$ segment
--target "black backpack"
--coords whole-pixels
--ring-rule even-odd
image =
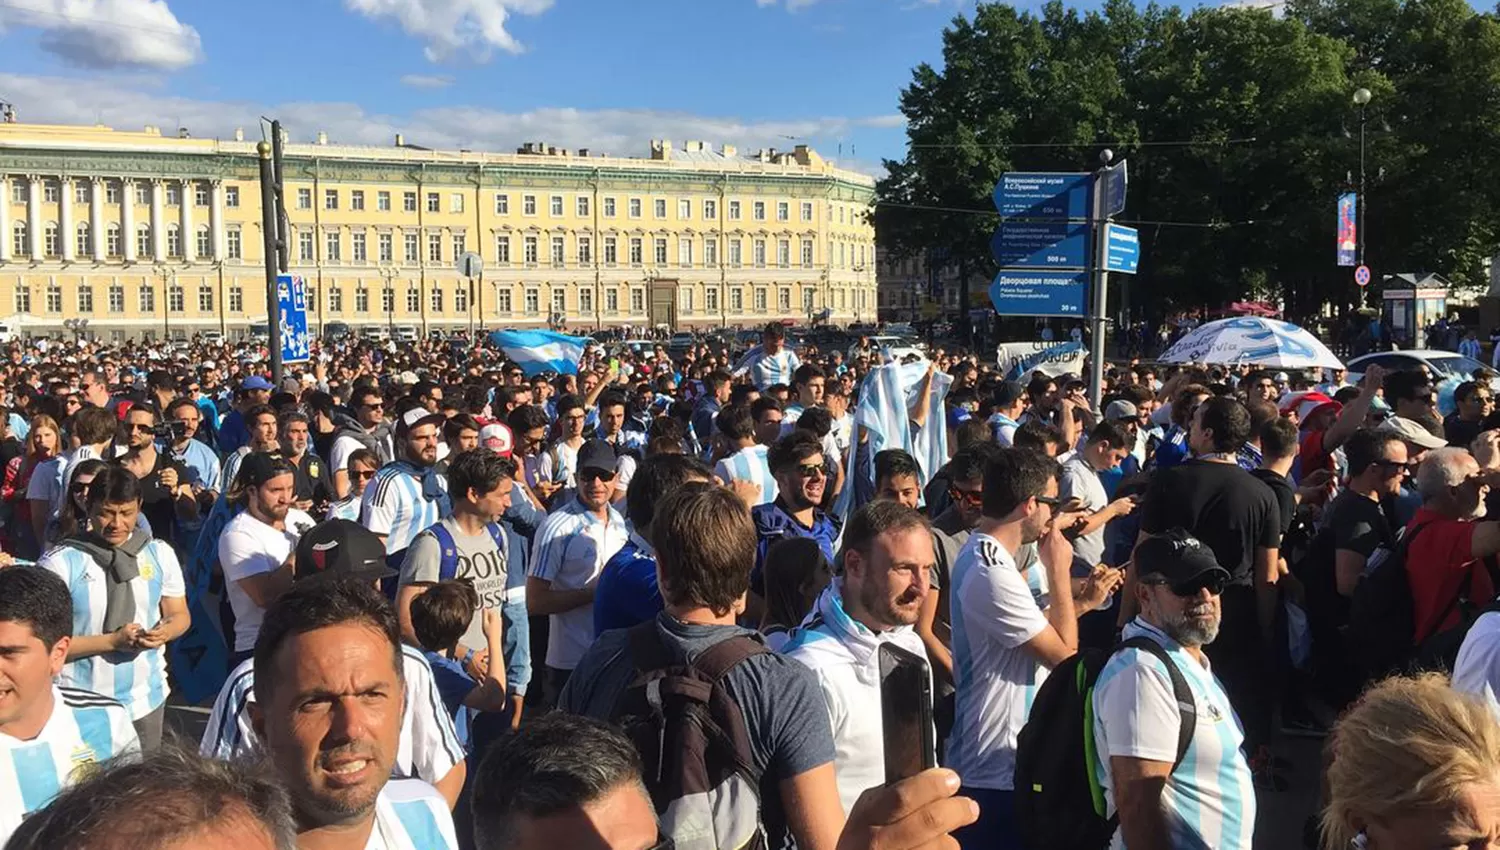
[[[1014,790],[1017,820],[1023,845],[1040,850],[1100,850],[1108,845],[1118,825],[1118,815],[1106,816],[1106,801],[1095,770],[1106,756],[1096,753],[1092,696],[1100,674],[1115,651],[1136,648],[1154,655],[1166,666],[1180,711],[1179,737],[1174,771],[1186,754],[1196,728],[1196,703],[1187,681],[1165,649],[1148,637],[1138,636],[1122,642],[1113,652],[1085,649],[1055,667],[1037,693],[1027,721],[1019,734],[1014,779]]]
[[[659,816],[662,834],[671,839],[676,850],[765,850],[768,842],[761,821],[760,780],[742,711],[724,686],[724,675],[744,660],[770,651],[758,640],[746,635],[731,637],[708,648],[688,662],[664,644],[655,619],[629,629],[629,650],[636,673],[618,700],[611,719],[622,727],[642,757],[644,780]]]
[[[1371,556],[1366,572],[1356,586],[1351,602],[1346,644],[1354,655],[1362,675],[1370,681],[1402,668],[1415,654],[1414,602],[1405,565],[1410,544],[1427,526],[1427,522],[1405,531],[1394,546],[1377,549]]]

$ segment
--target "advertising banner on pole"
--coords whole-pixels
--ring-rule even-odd
[[[1358,227],[1357,211],[1359,199],[1356,193],[1349,192],[1339,196],[1337,207],[1337,266],[1350,267],[1357,265]]]

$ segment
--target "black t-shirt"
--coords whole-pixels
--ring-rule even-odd
[[[182,464],[172,460],[168,454],[158,451],[156,463],[150,473],[141,480],[142,498],[142,510],[151,528],[153,537],[166,541],[173,541],[175,529],[175,501],[172,491],[162,485],[161,472],[167,469],[174,469],[177,473],[179,484],[188,480],[188,472]]]
[[[1141,529],[1147,533],[1158,534],[1177,527],[1184,528],[1211,548],[1221,566],[1230,572],[1232,584],[1246,586],[1253,585],[1254,552],[1256,548],[1279,549],[1281,529],[1279,504],[1271,489],[1236,464],[1199,460],[1191,460],[1159,471],[1152,476],[1142,509]]]
[[[1445,439],[1453,446],[1467,448],[1474,438],[1478,436],[1485,427],[1485,421],[1467,421],[1462,419],[1456,414],[1452,414],[1445,418],[1443,425]]]
[[[1347,550],[1356,552],[1368,559],[1378,547],[1395,543],[1392,525],[1381,504],[1352,491],[1345,490],[1331,502],[1325,516],[1323,527],[1332,537],[1332,551]]]
[[[1280,534],[1285,535],[1290,529],[1295,518],[1297,505],[1295,491],[1286,477],[1270,469],[1259,468],[1250,472],[1253,476],[1268,486],[1277,499],[1279,510]]]
[[[325,462],[310,452],[305,452],[294,468],[294,492],[296,501],[305,501],[310,500],[318,504],[325,504],[333,500],[332,473]]]

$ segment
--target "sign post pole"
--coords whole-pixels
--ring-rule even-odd
[[[271,143],[263,141],[257,144],[262,201],[262,216],[266,281],[266,302],[268,318],[269,348],[273,386],[280,387],[283,375],[282,341],[278,310],[278,277],[276,199]]]
[[[1107,290],[1108,274],[1105,269],[1108,246],[1107,226],[1103,223],[1109,213],[1106,203],[1106,187],[1109,182],[1109,164],[1113,157],[1113,152],[1107,149],[1100,153],[1102,166],[1094,175],[1095,182],[1090,211],[1090,228],[1092,239],[1089,270],[1093,289],[1090,313],[1090,325],[1092,332],[1090,347],[1089,403],[1094,413],[1102,415],[1102,396],[1107,308]]]

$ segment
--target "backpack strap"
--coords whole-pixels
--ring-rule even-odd
[[[695,657],[691,665],[716,685],[736,665],[751,657],[769,652],[768,648],[761,642],[747,635],[739,635],[721,641],[710,647]]]
[[[488,523],[486,527],[490,534],[500,554],[508,557],[506,533],[498,522]]]
[[[1147,652],[1162,662],[1167,669],[1180,715],[1179,735],[1176,758],[1173,764],[1173,772],[1180,765],[1190,747],[1196,728],[1196,701],[1186,679],[1165,648],[1151,638],[1144,636],[1137,636],[1124,641],[1118,649],[1137,649]]]
[[[442,523],[438,522],[424,530],[435,539],[439,547],[439,581],[451,580],[456,577],[457,564],[458,560],[455,541],[451,533]]]

